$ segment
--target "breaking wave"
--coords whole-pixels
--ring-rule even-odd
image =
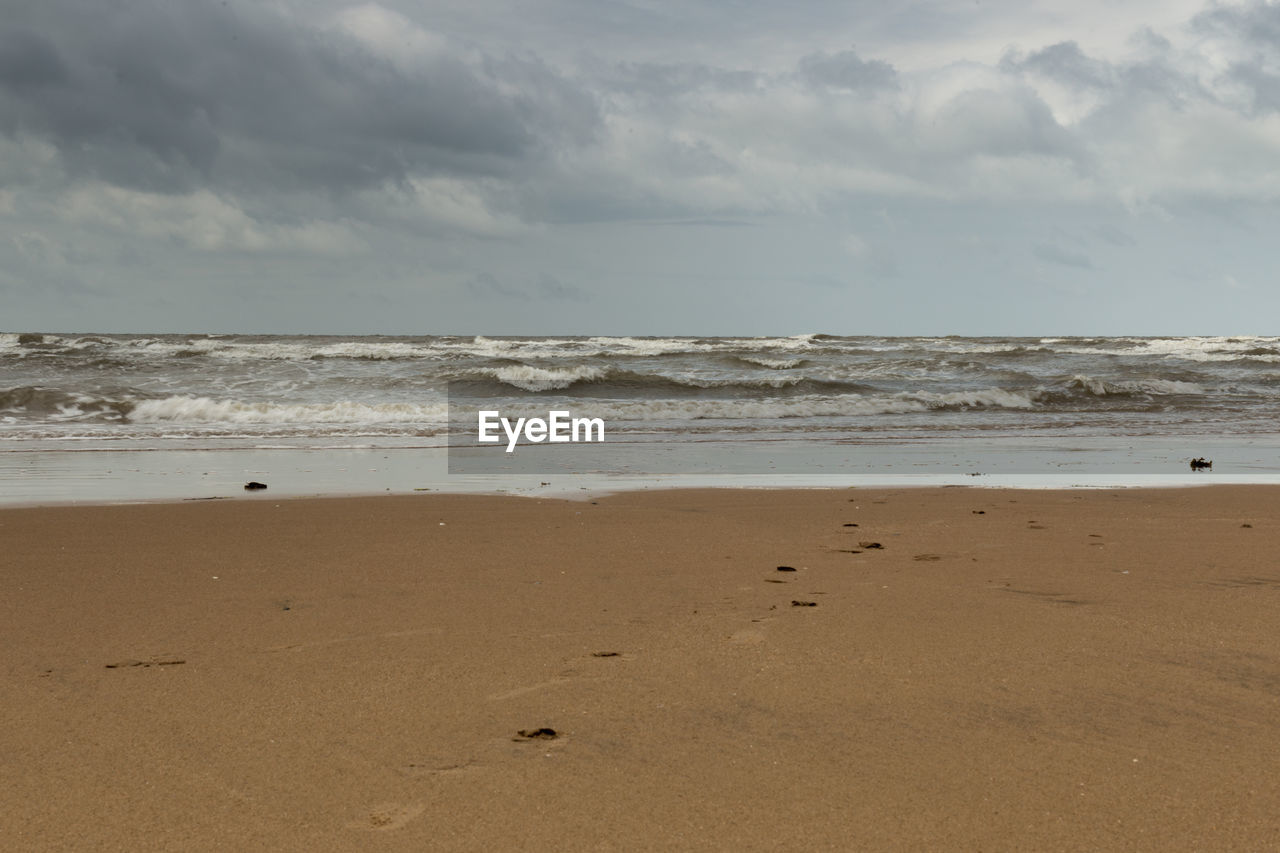
[[[785,370],[798,368],[810,363],[802,358],[770,358],[762,356],[754,356],[738,355],[733,357],[735,361],[749,366],[762,367],[775,370]]]
[[[1034,406],[1036,394],[1004,391],[999,388],[969,391],[944,393],[909,393],[890,395],[804,396],[781,400],[774,399],[611,401],[598,404],[583,404],[583,412],[591,416],[635,421],[724,419],[735,420],[769,420],[781,418],[849,418],[874,415],[920,413],[936,410],[959,410],[988,408],[1027,409]]]
[[[585,395],[596,396],[610,394],[651,398],[666,395],[684,396],[700,393],[746,396],[769,392],[796,394],[825,392],[835,394],[873,390],[861,383],[800,375],[772,374],[748,377],[719,374],[689,374],[679,375],[631,371],[617,368],[586,365],[547,368],[518,364],[457,371],[449,377],[451,382],[460,383],[463,390],[471,395],[501,394],[513,388],[526,392],[537,393],[574,389]]]
[[[194,423],[281,424],[305,423],[312,424],[438,423],[447,419],[447,406],[442,403],[427,404],[391,403],[372,404],[349,401],[326,403],[285,405],[234,400],[216,400],[203,397],[175,396],[162,399],[142,401],[129,412],[129,421],[136,423]]]
[[[1067,388],[1095,396],[1170,395],[1204,395],[1207,391],[1203,386],[1190,382],[1160,379],[1116,380],[1107,380],[1086,375],[1075,375],[1067,384]]]
[[[21,416],[25,419],[47,419],[53,421],[99,420],[122,420],[132,407],[132,402],[125,398],[106,398],[66,391],[61,389],[37,386],[21,386],[0,391],[0,415]]]

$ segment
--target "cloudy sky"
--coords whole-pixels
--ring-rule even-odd
[[[0,0],[0,330],[456,334],[1274,334],[1280,311],[1280,4],[1137,0],[920,0],[914,3],[747,0],[146,0]]]

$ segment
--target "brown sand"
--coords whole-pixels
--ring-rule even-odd
[[[1088,850],[1280,850],[1280,488],[1217,487],[1169,491],[1045,492],[964,489],[638,492],[587,503],[468,496],[220,502],[0,510],[0,703],[0,850],[628,850],[647,849]],[[520,739],[516,732],[544,727],[559,737]]]

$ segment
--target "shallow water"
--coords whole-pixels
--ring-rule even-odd
[[[1095,438],[1068,442],[1027,439],[1008,441],[940,440],[897,445],[842,445],[813,441],[721,442],[669,445],[656,466],[652,444],[603,444],[582,455],[579,448],[521,447],[512,456],[486,449],[484,465],[456,464],[452,473],[446,448],[329,449],[121,450],[0,452],[0,502],[7,505],[215,499],[269,500],[288,496],[492,492],[551,497],[580,497],[637,489],[700,487],[1012,486],[1022,488],[1109,488],[1280,482],[1280,440],[1274,438],[1226,439],[1201,436],[1191,439],[1133,441]],[[1189,469],[1186,446],[1215,460],[1212,471],[1197,473]],[[245,492],[243,485],[250,480],[267,483],[265,492]]]

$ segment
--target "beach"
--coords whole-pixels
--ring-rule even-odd
[[[1073,850],[1258,850],[1280,846],[1280,638],[1274,617],[1280,601],[1280,490],[1266,485],[1057,491],[966,488],[638,491],[577,501],[456,494],[352,498],[224,500],[0,509],[5,726],[0,731],[0,848],[19,850],[612,850],[660,849]]]

